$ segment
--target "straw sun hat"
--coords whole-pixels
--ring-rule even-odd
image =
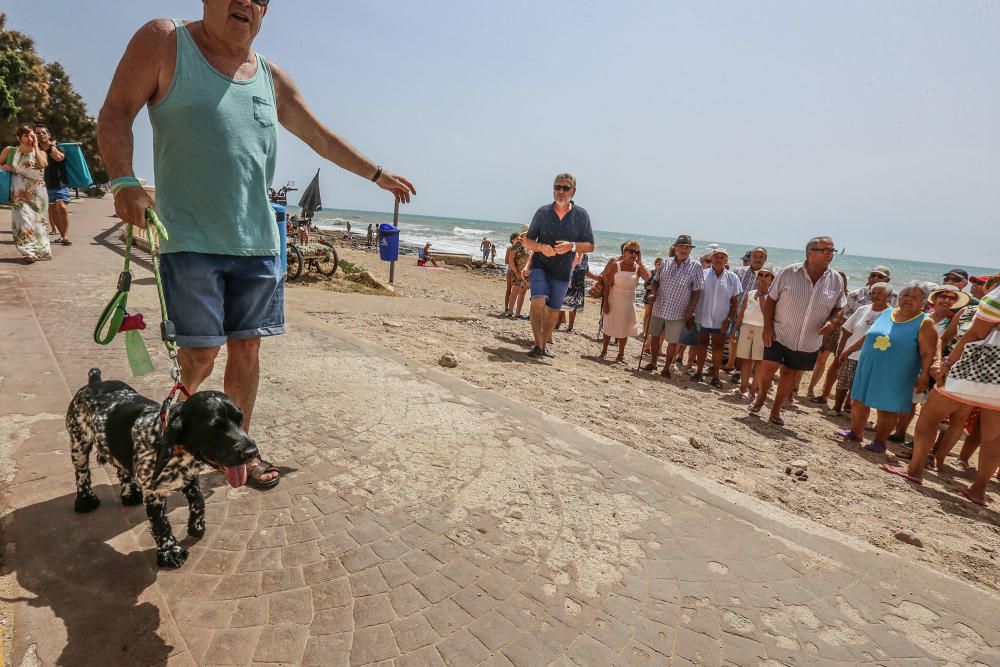
[[[937,295],[946,292],[950,292],[957,295],[957,300],[951,309],[956,310],[966,307],[971,301],[971,297],[968,293],[961,291],[953,285],[945,285],[930,292],[927,299],[928,303],[933,304]]]

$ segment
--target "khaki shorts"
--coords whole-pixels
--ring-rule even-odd
[[[685,330],[685,320],[681,319],[677,320],[666,320],[655,316],[651,318],[649,326],[649,335],[655,337],[665,337],[667,344],[678,344],[681,336]]]
[[[764,344],[763,343],[763,326],[759,326],[743,324],[740,331],[737,347],[737,358],[758,361],[763,359]]]

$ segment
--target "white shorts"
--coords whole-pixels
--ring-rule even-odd
[[[759,326],[743,324],[740,330],[737,346],[737,358],[758,361],[763,359],[764,344],[763,341],[763,326]]]

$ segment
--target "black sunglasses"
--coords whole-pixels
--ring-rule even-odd
[[[253,4],[255,4],[258,6],[263,7],[267,7],[269,2],[269,0],[251,0]]]
[[[553,190],[559,191],[568,192],[574,189],[573,186],[561,185],[557,184],[553,186]]]

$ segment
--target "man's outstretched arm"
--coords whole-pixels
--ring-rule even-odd
[[[274,81],[279,122],[287,129],[301,139],[321,156],[344,169],[364,178],[371,180],[376,174],[378,167],[345,140],[325,126],[311,111],[291,77],[273,62],[269,61]],[[398,175],[383,170],[376,182],[379,187],[393,192],[397,200],[405,203],[409,202],[411,194],[416,194],[416,190],[408,180]]]

